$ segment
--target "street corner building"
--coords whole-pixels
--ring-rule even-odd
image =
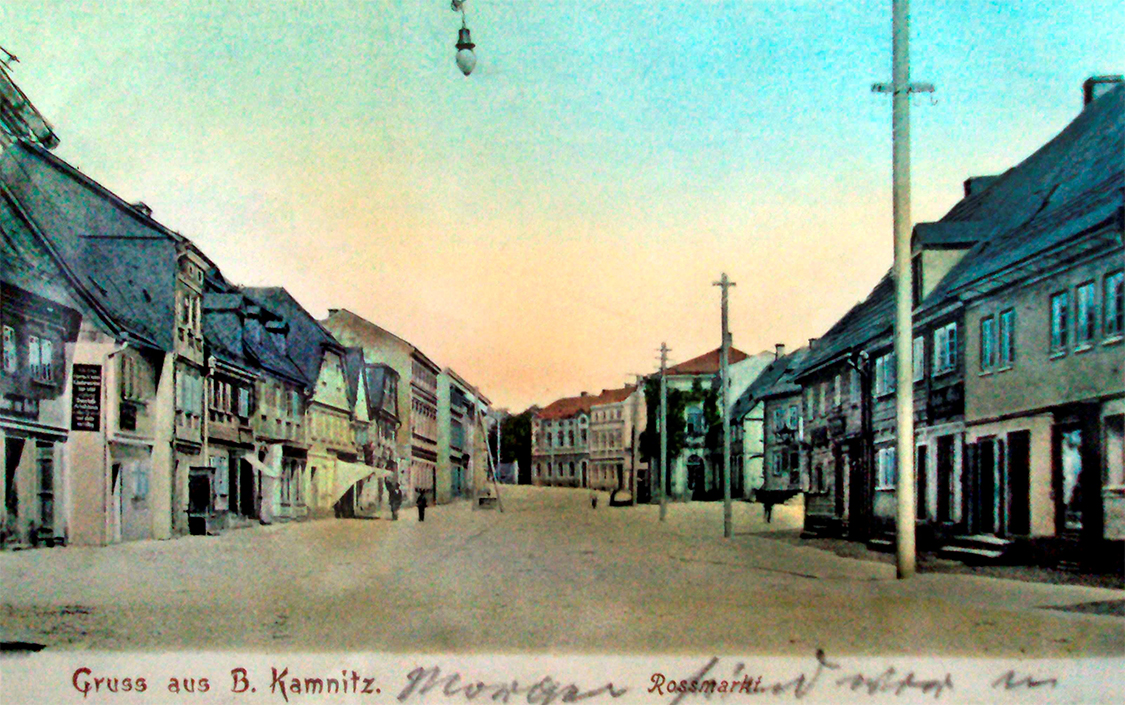
[[[962,199],[938,222],[916,224],[913,231],[913,383],[918,547],[970,562],[1017,561],[1120,569],[1125,526],[1122,425],[1125,403],[1123,328],[1123,129],[1125,90],[1120,77],[1095,77],[1083,84],[1084,109],[1062,132],[1018,165],[999,175],[968,178]],[[892,339],[893,283],[890,274],[810,347],[793,378],[802,395],[797,441],[806,500],[805,532],[847,535],[883,547],[893,546],[896,470],[894,402],[896,381]]]

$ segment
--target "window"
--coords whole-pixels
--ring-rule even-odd
[[[774,410],[774,428],[775,432],[786,427],[785,424],[784,409],[779,408]]]
[[[1001,369],[1011,367],[1014,361],[1014,310],[1009,309],[999,313],[999,346],[999,362]]]
[[[1066,351],[1068,344],[1068,320],[1069,298],[1067,291],[1054,294],[1051,298],[1050,347],[1051,353],[1062,353]]]
[[[243,418],[248,418],[250,414],[250,396],[249,389],[241,386],[238,390],[238,415]]]
[[[788,428],[797,429],[798,423],[799,406],[790,406],[788,414]]]
[[[53,382],[53,345],[51,340],[32,335],[28,339],[28,366],[33,379],[40,382]]]
[[[934,362],[933,369],[935,375],[946,374],[955,368],[957,360],[957,323],[953,322],[936,329],[934,333],[934,353],[933,358]]]
[[[995,318],[992,316],[986,316],[980,320],[980,339],[979,343],[980,355],[980,367],[981,371],[991,371],[996,365],[996,341]]]
[[[1122,337],[1123,329],[1125,322],[1125,272],[1117,271],[1106,276],[1104,286],[1104,332],[1107,337]]]
[[[1091,281],[1077,286],[1077,312],[1075,324],[1076,330],[1076,343],[1080,346],[1088,346],[1092,344],[1097,330],[1097,306],[1095,294],[1095,283]]]
[[[1125,416],[1121,415],[1104,417],[1104,431],[1105,471],[1103,485],[1108,488],[1118,488],[1125,487]]]
[[[833,401],[833,406],[836,408],[840,407],[842,399],[841,390],[842,382],[841,377],[838,373],[834,378]]]
[[[13,373],[17,370],[18,364],[18,360],[16,347],[15,330],[11,327],[6,325],[2,327],[3,335],[3,368],[6,373]]]
[[[897,476],[896,448],[892,446],[880,449],[876,452],[877,489],[894,489],[896,484]]]
[[[861,384],[859,371],[853,368],[850,374],[850,383],[849,387],[850,391],[850,399],[852,403],[858,405],[861,393]]]
[[[896,371],[896,360],[894,352],[890,352],[877,358],[875,364],[875,387],[874,391],[876,397],[890,394],[895,392],[897,388]]]
[[[131,463],[133,490],[133,498],[139,500],[145,499],[148,493],[149,487],[148,469],[146,463],[138,461]]]
[[[913,338],[912,358],[913,376],[912,378],[914,382],[918,382],[923,381],[924,377],[925,364],[924,359],[925,341],[924,336],[918,336]]]

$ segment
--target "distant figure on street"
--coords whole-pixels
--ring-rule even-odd
[[[402,494],[396,482],[388,480],[387,484],[388,492],[388,500],[392,515],[392,520],[398,521],[398,511],[401,505],[402,499]]]
[[[425,490],[421,490],[419,493],[416,504],[418,509],[418,518],[419,522],[424,522],[425,510],[428,504]]]
[[[772,519],[772,510],[775,503],[776,499],[771,492],[766,491],[761,493],[761,501],[763,505],[763,512],[766,523],[771,523]]]
[[[596,493],[592,493],[591,496],[591,503],[592,509],[596,510],[598,499],[598,497]]]

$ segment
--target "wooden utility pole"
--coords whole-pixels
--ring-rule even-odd
[[[644,375],[634,374],[636,381],[636,387],[634,391],[631,407],[632,426],[631,431],[631,470],[630,485],[631,505],[635,506],[637,502],[637,473],[639,456],[637,447],[639,440],[638,426],[639,422],[639,411],[638,407],[640,395],[643,394],[643,385]]]
[[[897,578],[904,579],[914,575],[916,566],[915,525],[916,514],[915,495],[912,340],[913,277],[911,259],[911,222],[909,97],[912,92],[934,92],[932,84],[911,84],[909,78],[909,0],[892,0],[892,84],[874,84],[874,92],[892,93],[893,107],[892,122],[893,220],[895,303],[894,339],[896,394],[897,441],[896,450],[896,518]]]
[[[667,388],[665,375],[667,360],[667,355],[670,350],[663,341],[660,349],[661,355],[660,380],[660,451],[661,455],[660,466],[661,470],[660,489],[660,521],[665,521],[667,508],[667,483],[668,479],[667,462]]]
[[[730,438],[729,395],[730,384],[729,369],[730,334],[728,327],[728,289],[736,284],[730,281],[724,271],[719,281],[712,284],[722,288],[721,303],[722,342],[721,349],[721,373],[720,377],[721,387],[720,401],[722,408],[723,436],[723,496],[724,538],[731,538],[733,533],[732,519],[730,463],[731,446]]]

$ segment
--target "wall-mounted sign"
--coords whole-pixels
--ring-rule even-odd
[[[71,430],[100,432],[101,410],[102,370],[101,365],[79,364],[74,364],[72,371],[71,412]]]

